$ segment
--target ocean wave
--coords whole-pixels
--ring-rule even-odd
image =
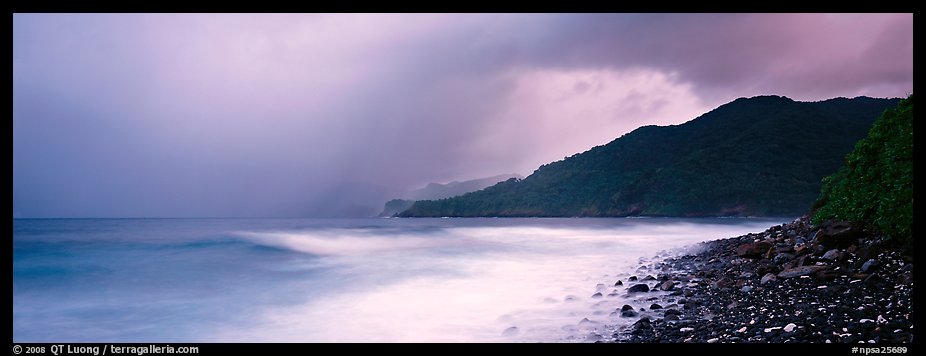
[[[299,232],[236,232],[237,235],[257,244],[262,245],[316,255],[349,256],[356,256],[387,252],[420,249],[430,249],[459,246],[465,242],[455,239],[448,239],[429,237],[402,235],[374,235],[362,230],[351,230],[323,231]]]

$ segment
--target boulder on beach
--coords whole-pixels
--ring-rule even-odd
[[[783,278],[791,278],[803,276],[807,276],[815,273],[826,268],[825,266],[803,266],[799,267],[795,267],[787,269],[779,273],[776,277]]]
[[[834,248],[846,248],[853,244],[858,238],[862,236],[862,230],[858,227],[848,222],[843,221],[828,224],[816,234],[816,238],[817,242],[824,246]]]
[[[630,287],[628,290],[629,294],[630,293],[649,292],[650,288],[647,284],[637,284],[635,285]]]
[[[769,242],[761,241],[760,242],[750,243],[743,244],[736,248],[736,255],[742,257],[757,258],[767,253],[772,246]]]

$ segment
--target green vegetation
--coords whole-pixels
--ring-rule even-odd
[[[644,126],[605,145],[543,166],[523,180],[511,179],[479,191],[452,198],[417,202],[397,216],[414,217],[459,216],[463,217],[492,216],[794,216],[803,214],[819,195],[821,178],[839,169],[842,158],[867,131],[880,113],[898,103],[899,99],[840,98],[817,102],[797,102],[780,96],[763,96],[735,100],[684,124],[663,127]]]
[[[897,108],[886,111],[874,124],[866,137],[858,142],[852,152],[845,156],[845,163],[839,171],[823,180],[823,186],[813,221],[817,224],[829,219],[853,221],[863,224],[867,230],[882,232],[886,237],[910,241],[912,237],[913,207],[913,95],[900,102]]]

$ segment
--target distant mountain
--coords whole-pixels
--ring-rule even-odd
[[[737,99],[681,125],[641,127],[607,144],[540,167],[525,179],[510,179],[483,190],[448,199],[417,201],[398,215],[403,217],[480,216],[791,216],[804,214],[819,194],[822,178],[836,171],[841,165],[842,159],[867,132],[876,118],[886,109],[897,105],[900,99],[840,98],[817,102],[798,102],[779,95]]]
[[[464,181],[463,182],[455,181],[446,184],[434,183],[430,183],[423,188],[412,191],[404,198],[410,200],[431,200],[447,198],[456,196],[475,191],[480,190],[511,178],[522,179],[523,176],[516,174],[504,174],[483,178]]]
[[[435,183],[430,183],[422,188],[408,192],[402,198],[390,200],[385,204],[383,212],[378,216],[392,216],[409,208],[416,200],[433,200],[447,198],[461,195],[467,193],[480,190],[498,183],[512,178],[521,180],[523,176],[516,174],[503,174],[490,177],[470,180],[461,182],[457,181],[453,181],[445,184]]]

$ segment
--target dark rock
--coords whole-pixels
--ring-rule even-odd
[[[764,254],[772,247],[770,243],[763,241],[743,244],[736,248],[736,255],[742,257],[757,258]]]
[[[764,285],[777,279],[776,275],[772,273],[766,273],[761,279],[759,284]]]
[[[677,316],[682,314],[682,312],[676,309],[666,309],[664,313],[664,316],[668,316],[673,315]]]
[[[630,310],[633,310],[633,307],[629,305],[623,305],[621,309],[619,310],[622,312]]]
[[[776,273],[779,271],[779,267],[770,261],[762,261],[756,268],[756,273],[762,275],[769,273]]]
[[[876,245],[868,245],[860,248],[859,249],[856,254],[860,261],[866,261],[870,259],[876,258],[879,252],[880,252],[880,248]]]
[[[803,252],[807,249],[807,245],[803,243],[799,243],[794,245],[793,250],[795,253],[799,254]]]
[[[656,280],[656,278],[655,277],[651,275],[648,275],[641,280],[642,281],[649,281]]]
[[[841,276],[842,274],[838,272],[832,270],[826,269],[819,271],[815,273],[814,277],[819,279],[828,280],[832,280],[837,278]]]
[[[597,292],[590,297],[592,298],[601,298],[603,297],[602,293],[598,292]]]
[[[821,257],[824,259],[835,261],[835,260],[840,259],[839,258],[841,254],[839,250],[835,249],[832,249],[828,251]]]
[[[624,283],[620,280],[619,280],[613,285],[616,286],[622,286],[623,284]]]
[[[788,262],[794,259],[796,257],[792,254],[788,253],[778,253],[774,258],[774,262],[778,264],[782,264],[786,262]]]
[[[796,267],[784,270],[777,275],[777,277],[782,278],[792,278],[801,276],[810,275],[815,273],[826,268],[827,267],[821,266],[803,266],[801,267]]]
[[[637,276],[631,276],[627,279],[630,281],[636,281],[638,280]]]
[[[657,310],[662,309],[662,306],[658,304],[654,303],[650,306],[651,311],[652,310]]]
[[[875,270],[879,265],[878,261],[874,259],[868,259],[862,266],[860,270],[861,273],[868,273]]]
[[[645,317],[641,317],[638,321],[633,324],[632,329],[634,332],[638,332],[646,330],[652,330],[653,328],[652,324],[649,318],[644,316]]]
[[[824,245],[820,244],[815,244],[813,247],[813,252],[818,253],[823,253],[825,250],[826,252],[826,247]]]
[[[648,292],[650,289],[648,285],[644,284],[637,284],[635,285],[630,287],[628,290],[629,293]]]
[[[866,277],[863,281],[868,284],[878,283],[879,282],[883,282],[883,279],[875,273],[872,273]]]
[[[733,287],[734,283],[736,282],[731,279],[726,277],[725,277],[713,283],[713,287],[716,288],[721,289],[725,289]]]
[[[753,287],[749,286],[744,286],[739,290],[744,293],[748,293],[752,291],[753,289]]]
[[[828,225],[818,232],[816,239],[818,243],[824,246],[832,248],[846,248],[853,244],[858,238],[862,236],[862,232],[860,228],[848,222],[837,222]]]
[[[659,285],[659,288],[664,291],[671,291],[674,287],[674,283],[671,281],[666,281]]]
[[[622,317],[635,317],[639,315],[636,311],[632,310],[628,310],[626,311],[622,311],[620,315]]]
[[[808,259],[809,255],[803,255],[797,259],[796,267],[805,266],[805,265],[809,265],[812,260],[813,259],[809,258]]]

